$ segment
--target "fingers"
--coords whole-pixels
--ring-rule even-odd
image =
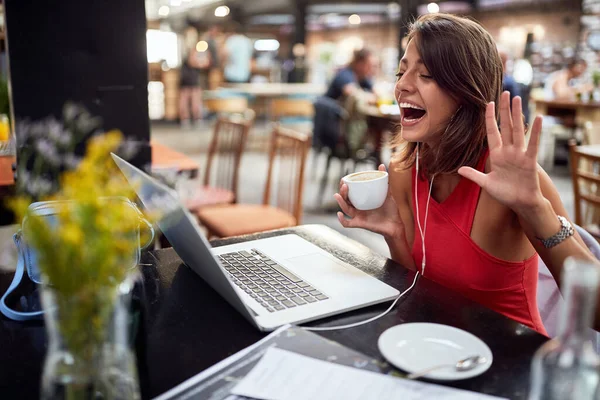
[[[339,194],[345,202],[351,205],[351,202],[349,201],[348,194],[348,187],[346,184],[342,184],[339,191]]]
[[[502,139],[498,130],[496,118],[495,113],[495,102],[489,102],[486,108],[486,117],[485,115],[486,123],[486,128],[489,148],[492,150],[502,145]]]
[[[470,167],[462,167],[458,169],[458,174],[472,181],[480,186],[480,187],[485,188],[486,181],[487,179],[487,175]]]
[[[337,216],[338,220],[342,226],[347,227],[348,227],[348,223],[344,216],[345,215],[341,212],[337,212]]]
[[[335,194],[334,197],[344,214],[349,215],[347,216],[354,217],[355,215],[356,209],[348,204],[342,197],[340,194]]]
[[[500,131],[502,139],[502,143],[505,145],[509,145],[513,144],[513,124],[512,117],[510,111],[510,93],[506,91],[501,94],[499,109],[500,111]]]
[[[513,124],[512,135],[514,145],[519,149],[523,150],[525,139],[525,132],[524,125],[522,119],[522,101],[520,97],[516,96],[512,102],[512,120]]]
[[[531,131],[531,135],[526,152],[526,156],[538,158],[537,157],[542,127],[542,116],[538,115],[534,120]]]
[[[354,219],[347,219],[345,218],[343,213],[341,212],[337,212],[337,217],[341,225],[346,228],[352,228],[356,227],[356,224]]]
[[[381,171],[387,172],[387,169],[385,165],[384,164],[380,164],[382,165],[379,165],[378,170]]]

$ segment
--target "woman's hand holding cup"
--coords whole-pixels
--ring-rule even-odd
[[[382,235],[387,238],[393,238],[404,232],[404,227],[398,211],[398,207],[392,196],[389,188],[388,175],[384,165],[380,165],[377,171],[368,171],[351,174],[343,178],[340,183],[340,190],[334,196],[342,211],[337,213],[338,219],[345,228],[363,228]],[[344,218],[344,214],[350,218]]]

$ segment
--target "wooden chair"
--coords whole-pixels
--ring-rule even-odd
[[[585,149],[585,147],[578,147],[573,139],[570,143],[570,154],[571,170],[574,194],[575,224],[580,226],[593,235],[596,239],[600,239],[600,152],[595,153]]]
[[[204,99],[204,105],[207,110],[219,114],[244,114],[248,108],[248,102],[247,98],[243,97],[226,97],[222,98],[218,97],[211,98]]]
[[[311,124],[314,113],[314,108],[313,103],[311,100],[304,98],[276,98],[271,101],[270,108],[270,113],[271,119],[282,124],[285,118],[295,118],[308,120]]]
[[[303,195],[305,162],[310,143],[310,136],[276,125],[272,131],[267,179],[262,205],[246,204],[236,204],[213,207],[203,207],[196,214],[200,223],[206,227],[210,237],[229,237],[294,226],[300,223],[302,215],[302,201]]]
[[[226,116],[222,115],[218,118],[214,128],[212,140],[209,146],[203,185],[195,191],[193,197],[186,202],[189,210],[194,211],[206,206],[235,203],[237,199],[240,161],[243,153],[249,132],[253,124],[255,115],[252,110],[246,110],[242,116],[238,114]]]
[[[284,127],[312,136],[312,131],[314,111],[314,107],[312,101],[306,98],[292,98],[282,97],[268,100],[266,104],[266,110],[265,114],[268,121],[274,122]],[[270,143],[270,131],[266,129],[257,129],[250,139],[249,147],[258,151],[268,151]]]
[[[583,137],[581,138],[584,145],[596,145],[600,144],[600,122],[586,121],[583,126]]]

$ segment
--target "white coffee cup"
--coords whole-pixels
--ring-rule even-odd
[[[379,208],[384,204],[388,191],[388,182],[389,180],[388,173],[384,171],[361,171],[343,177],[342,180],[348,187],[348,197],[353,206],[359,210],[371,210]]]

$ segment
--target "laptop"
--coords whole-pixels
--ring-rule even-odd
[[[400,294],[397,290],[337,258],[297,235],[292,234],[212,248],[202,232],[195,218],[179,200],[176,192],[116,155],[112,154],[114,160],[136,192],[144,206],[150,212],[158,212],[166,214],[157,224],[181,259],[252,324],[261,331],[271,331],[285,324],[298,324],[394,299]]]

